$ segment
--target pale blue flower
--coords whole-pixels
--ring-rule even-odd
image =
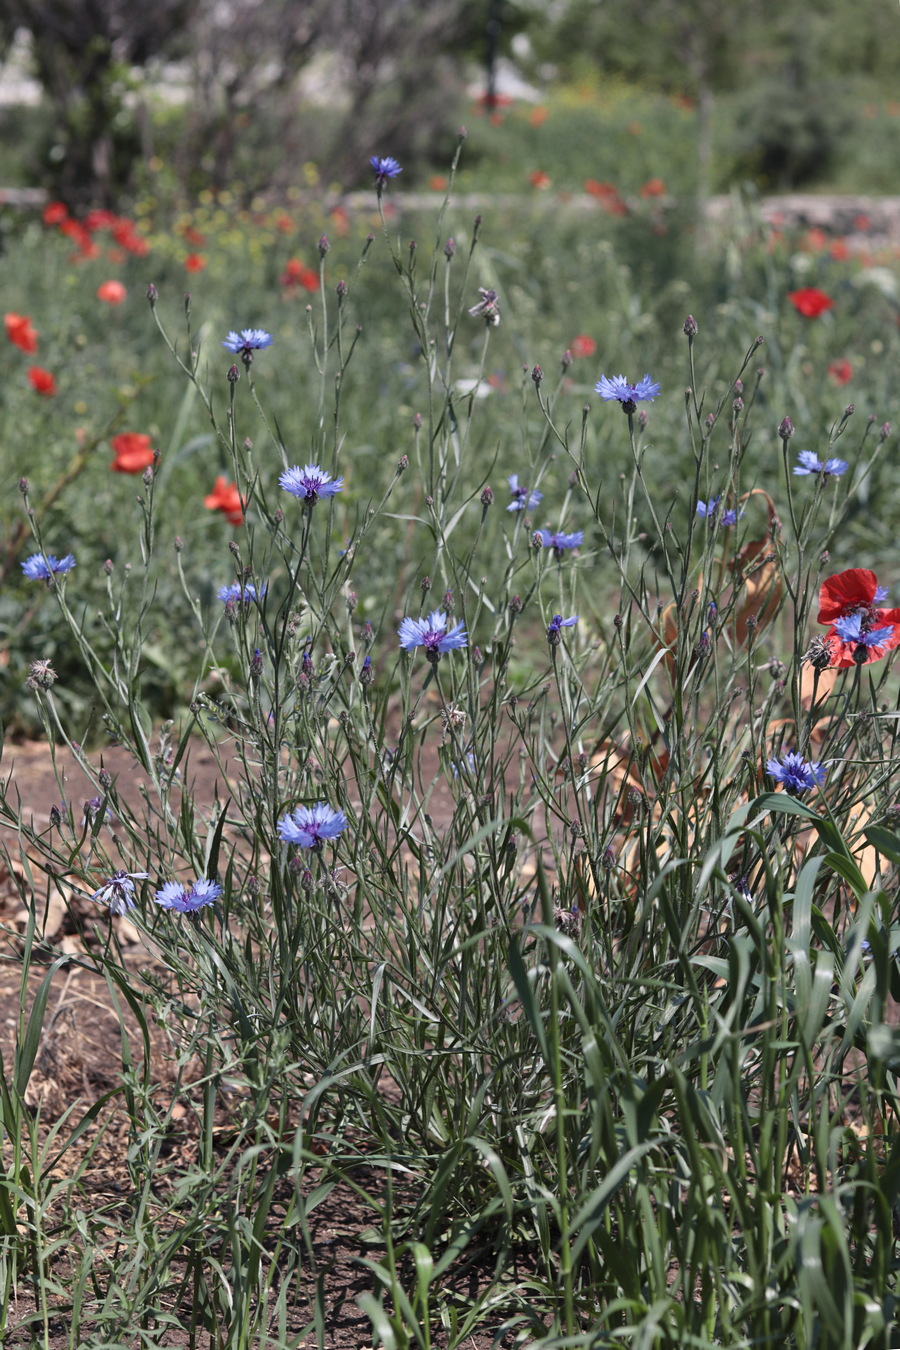
[[[511,512],[533,509],[543,499],[543,493],[535,489],[530,489],[519,484],[517,475],[513,474],[508,477],[508,483],[511,495],[513,499],[506,509]]]
[[[892,635],[895,627],[890,625],[867,631],[863,626],[865,616],[861,613],[856,613],[845,617],[839,617],[834,622],[833,627],[842,642],[860,644],[869,647],[879,646],[886,642]]]
[[[623,406],[624,410],[633,412],[637,403],[641,401],[653,401],[660,391],[660,385],[652,380],[648,373],[636,384],[630,384],[623,375],[612,377],[601,376],[594,389],[604,401],[619,401]]]
[[[812,761],[806,762],[801,755],[794,751],[787,751],[778,759],[766,760],[766,772],[776,781],[782,783],[790,794],[798,794],[823,783],[826,771],[820,762]]]
[[[838,458],[831,458],[822,463],[813,451],[799,451],[798,456],[798,465],[794,467],[793,472],[795,476],[818,475],[838,477],[845,473],[849,467],[849,463]]]
[[[26,578],[34,580],[38,579],[49,580],[55,575],[67,573],[77,565],[73,555],[69,554],[61,559],[52,554],[44,555],[36,552],[22,563],[22,569]]]
[[[273,343],[273,338],[266,330],[248,328],[238,332],[231,330],[221,344],[233,353],[244,357],[251,355],[253,351],[269,347]]]
[[[564,620],[561,615],[555,614],[547,628],[547,638],[551,646],[559,646],[561,639],[561,629],[564,627],[572,627],[576,625],[578,621],[578,615],[574,615]]]
[[[381,190],[387,181],[397,177],[403,171],[398,161],[390,156],[381,157],[377,156],[371,156],[369,161],[375,174],[375,185],[377,189]]]
[[[553,532],[542,529],[534,533],[533,540],[539,541],[542,546],[553,548],[556,559],[561,559],[564,551],[576,548],[582,545],[584,537],[583,530],[571,533]]]
[[[222,586],[217,593],[219,599],[225,604],[229,602],[236,603],[240,602],[246,605],[261,600],[267,593],[267,583],[262,583],[258,592],[255,585],[250,582],[236,581],[230,584]]]
[[[172,882],[166,884],[155,893],[155,901],[163,908],[183,913],[191,913],[215,902],[222,893],[222,886],[202,876],[194,882],[189,889],[185,889],[180,883]]]
[[[320,497],[328,498],[343,490],[344,481],[342,476],[333,480],[331,475],[315,464],[308,464],[302,469],[296,466],[282,473],[279,478],[281,488],[313,505]]]
[[[429,656],[443,654],[451,650],[466,647],[468,639],[464,626],[460,621],[450,628],[448,615],[441,611],[435,610],[426,619],[404,618],[398,631],[401,648],[407,651],[412,651],[419,646],[424,646]]]
[[[123,915],[135,907],[135,881],[149,878],[147,873],[128,873],[123,870],[117,870],[90,897],[94,901],[108,905],[110,913],[116,915]]]
[[[303,848],[320,850],[324,841],[336,839],[348,825],[347,817],[343,812],[332,807],[326,803],[321,802],[312,807],[301,806],[282,818],[278,823],[278,832],[280,839]]]

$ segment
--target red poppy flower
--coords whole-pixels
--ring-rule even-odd
[[[584,334],[578,334],[570,343],[570,349],[573,356],[581,358],[586,358],[594,355],[597,349],[597,344],[592,338]]]
[[[123,432],[112,438],[110,443],[115,453],[115,458],[109,466],[112,471],[124,473],[139,473],[152,465],[154,460],[154,453],[149,435],[139,433]]]
[[[806,233],[801,243],[801,248],[806,251],[815,252],[823,251],[828,243],[828,237],[824,231],[818,227],[811,227]]]
[[[851,254],[845,239],[841,238],[834,241],[829,249],[830,257],[835,261],[846,261]]]
[[[602,182],[589,178],[584,182],[584,190],[596,198],[602,207],[610,214],[623,216],[627,214],[627,208],[617,189],[613,184]]]
[[[535,170],[529,173],[528,178],[529,183],[534,187],[540,190],[545,190],[550,188],[551,184],[551,178],[544,172],[539,170]]]
[[[286,262],[284,271],[281,275],[280,281],[282,286],[289,291],[299,288],[311,293],[318,292],[320,285],[319,275],[316,271],[304,265],[299,259],[291,258]]]
[[[879,587],[874,573],[870,569],[853,568],[826,578],[820,589],[818,623],[831,625],[823,640],[830,657],[829,664],[840,668],[849,668],[879,660],[900,644],[900,609],[882,609],[878,603],[886,597],[886,590]]]
[[[432,175],[428,181],[428,185],[431,190],[439,192],[445,191],[448,186],[448,179],[442,175]]]
[[[127,296],[127,290],[123,283],[117,280],[108,280],[99,286],[96,293],[98,298],[108,304],[116,306],[124,302]]]
[[[184,266],[188,272],[195,273],[204,270],[207,264],[206,259],[203,255],[191,252],[185,259]]]
[[[213,492],[205,497],[204,506],[211,510],[220,510],[226,517],[230,524],[237,526],[243,523],[243,510],[245,503],[236,486],[221,475],[216,478]]]
[[[659,177],[654,177],[647,181],[639,190],[639,196],[646,198],[650,198],[665,195],[665,186],[663,181]]]
[[[53,374],[45,369],[36,366],[28,367],[27,376],[29,381],[36,392],[47,397],[52,397],[58,392]]]
[[[68,208],[62,202],[51,202],[46,205],[42,213],[42,219],[44,224],[48,226],[59,225],[68,218]]]
[[[828,367],[828,373],[838,386],[842,386],[847,384],[853,378],[853,367],[849,360],[844,358],[830,363]]]
[[[547,119],[548,115],[548,110],[546,106],[542,105],[538,105],[533,109],[528,118],[529,125],[533,127],[541,127]]]
[[[6,313],[4,319],[7,338],[12,343],[28,354],[33,354],[37,351],[38,343],[38,335],[29,317],[12,313]]]
[[[804,317],[814,319],[833,306],[834,302],[827,294],[815,287],[808,287],[789,293],[788,298],[800,314]]]

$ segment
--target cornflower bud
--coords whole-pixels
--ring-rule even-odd
[[[795,430],[794,425],[789,416],[785,416],[779,426],[778,431],[779,437],[786,443],[789,439],[793,437]]]
[[[446,242],[443,251],[444,255],[448,262],[455,256],[456,248],[455,240],[451,237]]]
[[[319,238],[317,246],[320,257],[323,257],[329,252],[331,247],[326,235],[323,233]]]
[[[114,569],[114,565],[111,559],[107,559],[103,564],[102,569],[105,575],[110,576]]]
[[[20,478],[19,485],[18,485],[20,493],[24,496],[29,492],[29,480],[25,477]]]
[[[406,454],[402,455],[397,464],[397,473],[400,474],[406,471],[409,466],[409,460]]]
[[[342,279],[338,281],[335,289],[339,302],[342,302],[348,293],[348,288],[345,280]]]
[[[699,330],[697,322],[693,316],[689,314],[683,325],[683,331],[690,340],[697,335]]]
[[[154,307],[158,298],[158,292],[156,287],[152,282],[148,284],[146,291],[146,298],[152,308]]]
[[[426,575],[420,582],[420,586],[423,596],[431,589],[431,581],[430,577]]]
[[[879,433],[879,438],[880,442],[884,442],[891,433],[891,425],[889,422],[885,422],[882,426]]]
[[[481,503],[484,507],[488,507],[493,503],[494,497],[493,491],[488,484],[482,491],[480,499]]]
[[[543,373],[542,369],[539,365],[535,365],[532,370],[531,375],[532,380],[538,388],[539,388],[543,380]]]
[[[643,409],[641,409],[638,414],[637,420],[638,426],[641,431],[645,430],[648,424],[649,419],[647,411]]]
[[[236,364],[231,364],[227,373],[227,379],[230,384],[234,385],[240,380],[240,372]]]
[[[513,615],[517,615],[522,612],[523,607],[523,603],[519,595],[515,595],[509,603],[509,610]]]

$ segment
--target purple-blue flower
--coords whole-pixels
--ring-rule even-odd
[[[407,651],[412,651],[419,646],[423,646],[430,658],[443,654],[451,650],[467,646],[467,634],[461,621],[449,628],[450,621],[448,615],[441,611],[435,610],[425,619],[403,618],[398,632],[401,648]]]
[[[68,554],[60,560],[53,554],[43,555],[36,552],[22,563],[23,572],[26,578],[34,580],[38,579],[49,580],[55,575],[67,573],[77,564],[73,554]]]
[[[818,475],[838,477],[845,473],[849,466],[848,462],[838,458],[830,458],[824,462],[820,461],[815,453],[811,451],[799,451],[798,456],[798,465],[794,467],[793,472],[795,476]]]
[[[371,156],[370,163],[375,175],[375,186],[380,191],[388,180],[395,178],[403,171],[398,161],[390,156]]]
[[[511,512],[520,511],[534,508],[543,499],[543,493],[535,489],[530,489],[519,484],[517,475],[513,474],[508,477],[508,482],[510,493],[513,499],[506,509]]]
[[[718,495],[706,502],[698,501],[696,511],[700,517],[708,520],[711,528],[715,525],[717,518],[721,524],[726,527],[733,526],[745,513],[744,507],[739,512],[735,509],[728,509],[718,516],[718,506],[721,499]]]
[[[148,873],[129,874],[123,870],[117,870],[91,895],[91,899],[108,905],[111,914],[123,915],[135,907],[135,881],[147,879]]]
[[[163,908],[183,913],[191,913],[215,902],[222,893],[221,885],[201,876],[187,890],[178,882],[169,882],[156,892],[155,901]]]
[[[273,341],[272,337],[266,330],[248,328],[238,332],[231,330],[221,344],[233,353],[246,357],[254,351],[269,347]]]
[[[634,412],[639,401],[653,401],[660,391],[660,385],[652,380],[648,373],[636,384],[630,384],[623,375],[608,378],[603,374],[594,389],[604,401],[619,401],[625,412]]]
[[[879,585],[876,589],[873,599],[873,604],[878,605],[882,605],[887,600],[889,593],[889,588],[885,586]]]
[[[845,617],[839,617],[834,622],[834,630],[843,642],[861,644],[867,647],[872,646],[879,646],[886,642],[892,635],[894,630],[893,626],[889,625],[866,631],[863,626],[865,616],[859,612]]]
[[[555,614],[547,628],[547,635],[548,641],[551,646],[556,646],[560,644],[561,638],[561,629],[564,627],[572,627],[576,625],[578,621],[578,615],[574,615],[564,620],[560,614]]]
[[[255,585],[250,582],[236,581],[228,585],[222,586],[217,593],[219,599],[225,604],[232,602],[236,603],[241,602],[245,605],[263,598],[267,592],[267,583],[263,583],[258,592]]]
[[[771,759],[766,761],[766,772],[776,781],[782,783],[789,793],[798,794],[823,783],[826,771],[820,762],[804,760],[800,754],[792,750],[784,753],[780,759]]]
[[[343,489],[344,482],[343,477],[332,479],[331,475],[315,464],[308,464],[302,469],[296,466],[282,473],[279,478],[279,484],[285,490],[311,504],[315,503],[320,497],[332,497]]]
[[[572,533],[554,532],[542,529],[536,532],[532,537],[535,542],[539,541],[541,546],[552,548],[557,559],[561,559],[565,550],[573,549],[581,546],[584,538],[583,530]]]
[[[285,816],[278,823],[278,832],[280,839],[303,848],[320,850],[325,840],[336,839],[348,825],[347,816],[341,811],[333,808],[326,803],[321,802],[313,806],[301,806]]]

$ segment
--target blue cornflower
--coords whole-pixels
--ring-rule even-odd
[[[107,904],[111,914],[122,915],[135,907],[135,881],[147,879],[148,873],[129,874],[123,870],[117,870],[91,895],[90,899]]]
[[[269,347],[273,341],[272,336],[265,330],[247,328],[238,332],[231,330],[221,344],[233,353],[241,356],[245,364],[249,364],[254,351]]]
[[[452,628],[448,627],[450,621],[448,615],[441,611],[435,610],[425,619],[403,618],[398,632],[401,648],[410,652],[419,646],[424,646],[429,659],[436,660],[440,655],[452,650],[467,646],[467,634],[461,622],[455,624]]]
[[[766,761],[766,772],[778,782],[782,783],[787,791],[792,794],[798,794],[823,783],[826,771],[820,762],[812,761],[806,762],[801,755],[794,751],[786,751],[780,759],[771,759]]]
[[[285,490],[313,505],[321,497],[331,497],[343,489],[344,482],[343,477],[332,479],[331,475],[315,464],[308,464],[302,469],[296,466],[282,473],[279,478],[279,484]]]
[[[619,401],[626,413],[633,413],[639,401],[653,401],[660,391],[660,385],[652,380],[648,373],[636,384],[630,384],[623,375],[612,377],[601,376],[594,389],[604,401]]]
[[[508,483],[511,495],[513,499],[506,509],[511,512],[520,511],[534,508],[542,499],[543,493],[535,489],[530,489],[519,484],[517,475],[513,474],[508,477]]]
[[[811,451],[799,451],[798,456],[798,465],[794,467],[793,472],[795,476],[818,475],[838,477],[847,471],[849,463],[838,458],[830,458],[824,462],[820,461],[815,453]]]
[[[732,526],[745,515],[745,509],[741,508],[739,512],[735,509],[728,509],[718,516],[718,505],[721,499],[718,495],[706,502],[698,501],[696,511],[700,517],[708,520],[712,529],[719,518],[721,525],[728,527]]]
[[[36,552],[22,563],[23,572],[26,578],[34,580],[38,579],[49,580],[55,575],[67,573],[77,564],[73,554],[68,554],[60,560],[53,554],[43,555]]]
[[[386,182],[398,176],[403,171],[398,161],[390,156],[371,156],[370,163],[375,175],[375,187],[380,193]]]
[[[543,529],[535,532],[533,542],[539,542],[541,546],[553,548],[556,559],[561,559],[565,550],[573,549],[581,546],[584,538],[583,530],[569,534],[561,532],[553,532]]]
[[[254,583],[236,581],[230,584],[222,586],[217,593],[219,599],[225,604],[229,602],[242,602],[245,606],[252,602],[261,600],[267,594],[267,583],[262,583],[258,591]]]
[[[890,625],[866,631],[863,625],[865,616],[859,612],[845,617],[840,617],[835,620],[833,627],[842,642],[860,644],[866,647],[873,647],[882,645],[893,635],[894,627]]]
[[[547,635],[548,641],[551,646],[558,646],[561,641],[561,629],[564,627],[571,627],[577,624],[579,615],[574,615],[564,620],[560,614],[555,614],[547,628]]]
[[[301,806],[282,818],[278,823],[278,832],[280,839],[303,848],[321,850],[324,841],[337,838],[348,825],[347,817],[342,811],[334,809],[326,803],[321,802],[312,807]]]
[[[194,882],[189,889],[185,889],[179,882],[169,882],[156,892],[155,901],[163,908],[183,913],[195,912],[203,907],[214,903],[222,893],[222,886],[202,876]]]
[[[873,600],[873,604],[880,605],[887,600],[889,593],[889,587],[879,585],[876,588]]]

